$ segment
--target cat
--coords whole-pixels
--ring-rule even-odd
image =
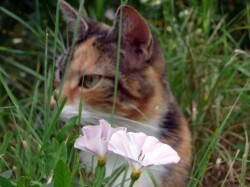
[[[131,131],[140,131],[158,138],[163,142],[168,144],[177,151],[181,159],[178,164],[171,164],[166,166],[156,167],[153,171],[155,177],[158,183],[159,187],[182,187],[187,186],[191,159],[191,137],[187,122],[178,105],[172,93],[166,78],[166,72],[164,54],[157,41],[152,35],[150,30],[147,24],[141,15],[132,7],[128,5],[123,5],[118,9],[112,26],[111,27],[82,15],[80,20],[76,43],[67,73],[65,72],[67,59],[69,55],[70,48],[56,60],[55,87],[57,89],[62,86],[61,96],[58,101],[60,102],[67,97],[67,101],[61,113],[61,120],[65,121],[71,117],[77,115],[80,99],[82,99],[82,125],[97,124],[99,119],[109,119],[113,104],[114,96],[114,90],[116,71],[116,57],[118,45],[118,40],[120,13],[122,9],[122,18],[120,62],[118,80],[117,98],[115,104],[115,113],[113,124],[120,126],[126,126]],[[79,13],[66,2],[61,0],[60,7],[64,18],[68,24],[69,28],[74,31],[78,14]],[[143,187],[149,187],[154,186],[145,171],[138,184]],[[107,172],[113,168],[112,155],[107,164]],[[51,102],[51,108],[54,108],[56,102],[52,97]],[[65,77],[63,85],[61,79],[65,73]],[[90,157],[82,159],[87,162]]]

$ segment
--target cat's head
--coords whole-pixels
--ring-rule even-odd
[[[110,27],[86,17],[81,17],[78,36],[67,74],[65,74],[66,60],[66,56],[58,58],[57,67],[57,71],[55,79],[55,88],[62,87],[62,92],[60,102],[67,96],[67,102],[61,116],[67,118],[77,114],[80,101],[82,97],[83,117],[91,118],[88,114],[100,119],[101,115],[110,115],[113,106],[115,85],[117,52],[120,15],[122,15],[120,62],[118,77],[118,86],[115,107],[115,114],[120,117],[141,122],[145,122],[156,119],[165,112],[169,96],[166,81],[164,56],[159,46],[153,37],[148,26],[142,17],[135,9],[130,6],[121,6],[117,11],[113,24],[114,25]],[[68,25],[73,31],[79,13],[67,3],[61,0],[61,10]],[[62,84],[62,75],[66,77],[63,86]],[[53,98],[51,102],[52,108],[55,104]]]

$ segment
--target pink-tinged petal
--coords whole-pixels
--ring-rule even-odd
[[[157,165],[173,163],[177,163],[180,159],[176,151],[166,144],[161,143],[159,140],[154,137],[145,135],[144,133],[127,133],[124,131],[116,131],[112,136],[109,143],[108,148],[111,152],[113,152],[127,159],[132,168],[137,171],[141,171],[144,167],[145,168],[149,167],[153,165]]]
[[[86,126],[82,128],[83,136],[79,137],[76,141],[74,146],[79,149],[89,152],[97,156],[97,157],[105,159],[106,157],[110,152],[108,149],[108,143],[113,133],[121,129],[126,130],[126,128],[112,128],[111,125],[104,120],[99,120],[99,125],[95,126]]]
[[[85,146],[86,151],[87,151],[101,158],[107,157],[105,156],[109,153],[107,149],[107,142],[103,142],[101,138],[99,137],[95,138],[93,138],[88,140],[87,144]]]
[[[102,158],[106,157],[106,156],[109,152],[107,148],[108,146],[108,142],[104,142],[100,137],[95,137],[88,139],[87,140],[85,136],[80,136],[75,142],[74,147],[79,149],[83,151],[89,152],[97,156]]]
[[[158,165],[164,164],[175,163],[179,162],[180,158],[175,150],[168,145],[166,144],[161,143],[159,140],[154,137],[150,136],[148,136],[142,148],[143,151],[145,155],[145,157],[143,160],[143,166]]]
[[[137,159],[139,154],[140,154],[141,147],[140,147],[145,137],[143,133],[138,133],[137,132],[138,136],[133,136],[134,133],[126,133],[126,131],[124,131],[120,130],[120,131],[115,132],[112,136],[109,143],[108,148],[111,152],[115,153],[123,157],[128,161],[130,165],[137,169],[141,169],[141,165],[137,163]],[[137,143],[138,141],[138,145]]]
[[[99,123],[100,123],[100,127],[102,130],[101,136],[103,140],[109,141],[111,137],[111,136],[113,133],[113,129],[109,123],[104,120],[100,120]]]
[[[127,133],[128,140],[131,146],[132,150],[132,156],[137,158],[140,153],[143,145],[147,137],[147,135],[141,132],[139,133],[128,132],[130,133]]]
[[[89,126],[84,126],[82,129],[82,131],[83,135],[87,138],[85,139],[89,139],[95,137],[101,136],[102,128],[101,130],[100,126],[96,125],[96,126],[87,125]]]
[[[111,126],[107,121],[103,120],[99,120],[100,126],[102,129],[102,134],[101,136],[106,138],[104,139],[110,140],[111,137],[113,133],[119,130],[126,130],[124,131],[128,130],[124,127],[122,127],[112,128]]]
[[[82,137],[77,138],[74,144],[74,147],[79,149],[85,151],[85,147],[84,143],[85,141],[85,137],[81,136]]]
[[[122,156],[125,156],[130,155],[130,149],[127,137],[126,132],[122,130],[115,132],[112,136],[109,142],[108,149],[113,152]]]

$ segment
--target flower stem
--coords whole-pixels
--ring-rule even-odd
[[[134,184],[136,180],[131,179],[131,181],[129,185],[129,187],[133,187]]]
[[[132,170],[131,177],[131,181],[129,187],[133,187],[133,186],[136,180],[137,181],[139,179],[141,172],[141,171]]]
[[[94,182],[93,186],[96,187],[100,186],[100,185],[102,182],[103,173],[105,166],[104,168],[105,165],[100,166],[99,164],[97,167],[97,176],[95,181]]]

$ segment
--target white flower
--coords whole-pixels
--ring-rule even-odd
[[[82,128],[82,130],[83,136],[80,136],[75,142],[74,147],[84,151],[89,152],[95,155],[98,159],[98,160],[102,160],[106,161],[106,158],[110,152],[109,152],[108,148],[108,144],[111,137],[113,133],[119,130],[126,130],[126,128],[120,127],[116,128],[112,128],[110,124],[104,120],[100,120],[99,122],[100,124],[96,126],[86,126]]]
[[[134,133],[130,132],[128,133],[125,131],[121,130],[114,133],[111,138],[108,147],[109,150],[123,157],[127,160],[129,164],[132,168],[132,174],[140,174],[145,169],[151,166],[156,165],[168,164],[173,163],[177,163],[180,159],[176,151],[168,145],[160,142],[159,140],[152,136],[148,136],[143,133]]]

